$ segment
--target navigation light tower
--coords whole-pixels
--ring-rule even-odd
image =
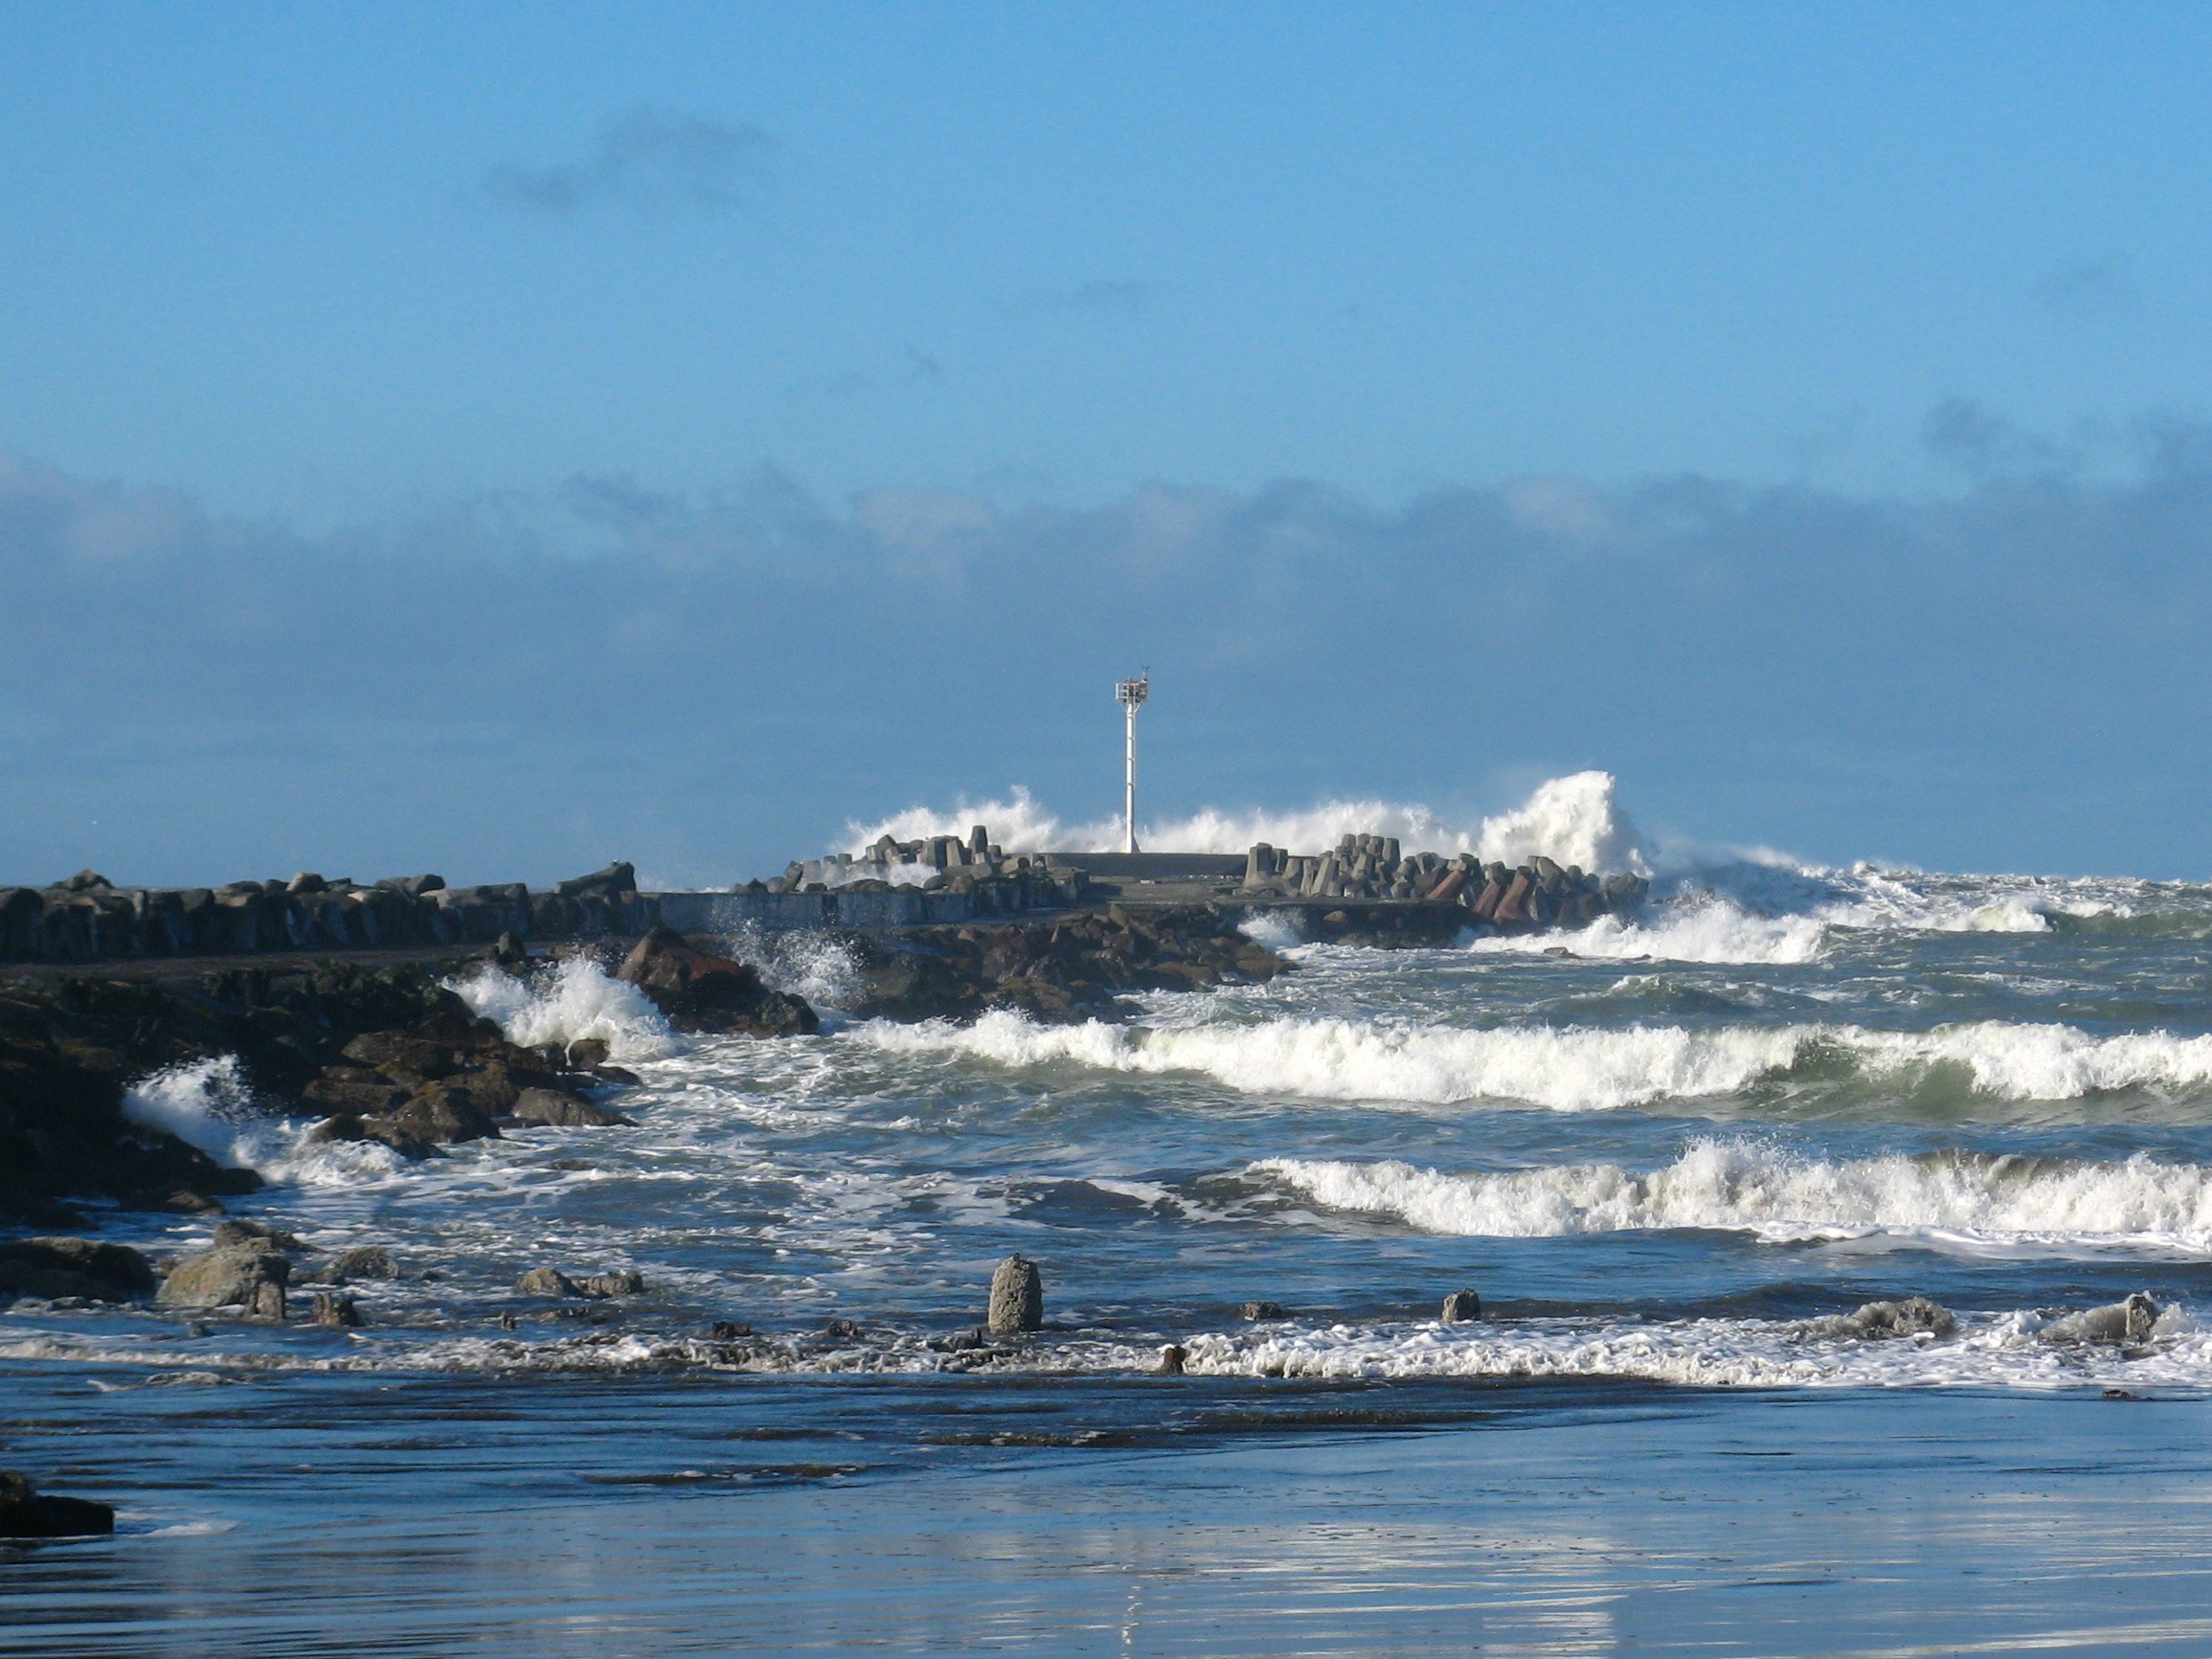
[[[1126,727],[1125,772],[1125,852],[1132,854],[1139,852],[1135,824],[1136,803],[1136,726],[1138,710],[1148,698],[1149,672],[1148,668],[1141,677],[1117,681],[1117,697],[1125,710]]]

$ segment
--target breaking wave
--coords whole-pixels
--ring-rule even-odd
[[[665,1057],[681,1046],[659,1010],[636,987],[613,978],[587,957],[563,960],[553,970],[520,978],[489,964],[466,979],[445,982],[475,1012],[497,1023],[508,1040],[524,1047],[566,1044],[585,1037],[607,1041],[611,1059],[622,1063]]]
[[[2153,1239],[2199,1251],[2212,1244],[2212,1170],[2136,1155],[2117,1164],[1954,1152],[1836,1161],[1798,1156],[1755,1144],[1704,1138],[1666,1167],[1639,1173],[1609,1162],[1452,1175],[1400,1162],[1273,1159],[1253,1164],[1247,1172],[1333,1210],[1387,1216],[1432,1235],[1525,1238],[1652,1229],[1696,1228],[1749,1231],[1776,1239],[1924,1229],[1975,1235],[2101,1241]]]
[[[1346,833],[1373,832],[1398,838],[1406,850],[1472,854],[1514,864],[1540,853],[1592,871],[1648,870],[1638,833],[1615,803],[1616,782],[1611,773],[1593,770],[1546,781],[1518,807],[1469,826],[1455,825],[1425,806],[1372,800],[1331,800],[1301,810],[1230,812],[1208,808],[1188,817],[1140,825],[1140,845],[1159,852],[1242,853],[1256,842],[1313,852],[1336,846]],[[949,813],[920,805],[872,824],[848,823],[846,851],[859,854],[886,833],[900,841],[942,834],[965,835],[978,823],[988,827],[995,841],[1007,852],[1118,851],[1125,839],[1121,818],[1069,826],[1039,806],[1027,789],[1016,785],[1008,799],[960,804]]]
[[[1398,838],[1404,848],[1517,864],[1540,853],[1592,871],[1630,870],[1653,877],[1654,904],[1639,919],[1608,918],[1569,943],[1580,955],[1754,965],[1794,965],[1818,960],[1839,929],[1991,934],[2090,931],[2212,937],[2212,896],[2203,889],[2128,878],[1936,875],[1863,862],[1841,869],[1805,863],[1772,850],[1725,848],[1646,838],[1619,806],[1614,776],[1595,769],[1546,781],[1519,806],[1471,824],[1456,823],[1424,805],[1336,798],[1298,811],[1207,811],[1140,826],[1140,842],[1152,850],[1239,854],[1259,840],[1298,852],[1319,852],[1351,832],[1374,831]],[[886,832],[900,840],[967,832],[982,822],[1007,852],[1115,851],[1124,840],[1120,819],[1068,825],[1017,786],[1007,798],[962,804],[949,812],[920,805],[873,824],[847,824],[847,849],[857,854]],[[1510,938],[1480,941],[1480,948],[1521,952],[1545,945]],[[923,866],[892,867],[892,879],[922,881],[935,872]],[[885,874],[878,866],[844,874],[831,867],[823,877],[833,882]]]
[[[236,1056],[227,1055],[169,1066],[140,1080],[126,1091],[122,1109],[126,1122],[170,1134],[230,1167],[246,1167],[249,1162],[242,1141],[250,1138],[266,1117],[257,1106]]]
[[[1329,1018],[1278,1018],[1253,1024],[1216,1023],[1185,1027],[1042,1026],[998,1011],[964,1029],[940,1023],[905,1027],[873,1021],[856,1029],[856,1037],[891,1054],[945,1053],[1019,1068],[1067,1062],[1124,1074],[1201,1074],[1240,1092],[1333,1100],[1437,1104],[1495,1099],[1574,1112],[1735,1095],[1764,1083],[1854,1076],[1907,1089],[1947,1069],[1974,1094],[2009,1101],[2060,1101],[2133,1088],[2183,1091],[2212,1084],[2212,1036],[2180,1037],[2161,1032],[2096,1037],[2070,1026],[1989,1021],[1914,1033],[1881,1032],[1854,1026],[1567,1028],[1453,1029]]]

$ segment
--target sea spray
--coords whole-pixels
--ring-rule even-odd
[[[258,1106],[236,1056],[226,1055],[170,1065],[138,1081],[126,1091],[122,1109],[126,1122],[169,1133],[223,1164],[245,1168],[246,1160],[239,1155],[239,1141],[268,1116]]]
[[[228,1168],[251,1169],[269,1182],[298,1186],[351,1185],[393,1174],[402,1162],[390,1148],[372,1142],[317,1143],[309,1139],[306,1120],[284,1116],[255,1095],[236,1056],[226,1055],[171,1065],[142,1079],[127,1089],[122,1109],[127,1122],[173,1134]]]
[[[1347,833],[1374,832],[1398,839],[1407,851],[1425,850],[1518,863],[1540,852],[1591,871],[1646,870],[1640,836],[1617,807],[1614,775],[1592,770],[1546,781],[1519,806],[1470,827],[1455,826],[1425,806],[1370,799],[1327,801],[1309,808],[1282,812],[1205,810],[1187,817],[1141,825],[1139,839],[1148,849],[1162,852],[1240,853],[1258,841],[1311,853],[1334,847]],[[886,834],[898,841],[967,832],[973,824],[986,824],[1005,852],[1116,851],[1123,841],[1118,820],[1069,827],[1038,805],[1026,788],[1015,787],[1009,800],[961,804],[949,812],[918,805],[870,825],[848,824],[846,849],[858,855]]]
[[[445,982],[475,1012],[499,1024],[508,1040],[523,1047],[565,1045],[587,1037],[608,1042],[610,1059],[622,1064],[661,1058],[677,1052],[682,1045],[658,1009],[637,988],[612,977],[590,958],[573,957],[525,979],[489,964],[466,978]]]

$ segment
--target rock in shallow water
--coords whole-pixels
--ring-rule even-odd
[[[1044,1307],[1041,1275],[1035,1263],[1015,1253],[997,1265],[990,1285],[986,1325],[993,1333],[1006,1334],[1036,1330],[1042,1327]]]
[[[1941,1337],[1954,1334],[1956,1321],[1952,1311],[1926,1298],[1915,1296],[1897,1301],[1881,1301],[1865,1304],[1851,1314],[1817,1323],[1822,1333],[1848,1338],[1884,1338],[1926,1333]]]
[[[316,1292],[311,1303],[310,1322],[316,1325],[340,1328],[359,1328],[361,1322],[355,1301],[352,1297],[325,1292]]]
[[[114,1532],[115,1512],[111,1506],[94,1501],[41,1493],[28,1478],[17,1471],[0,1470],[0,1538],[54,1538],[108,1534]]]
[[[396,1263],[389,1251],[381,1246],[360,1246],[339,1253],[311,1277],[313,1283],[341,1286],[354,1279],[373,1279],[390,1280],[397,1277]]]
[[[577,1094],[555,1088],[532,1087],[522,1090],[508,1114],[519,1124],[541,1126],[634,1126],[634,1120],[599,1106]]]
[[[285,1290],[291,1263],[282,1254],[255,1245],[217,1248],[187,1256],[176,1262],[160,1288],[157,1300],[164,1306],[197,1307],[241,1307],[248,1314],[279,1320],[285,1318]]]
[[[141,1253],[129,1247],[66,1237],[22,1239],[0,1246],[0,1293],[52,1298],[77,1297],[112,1302],[130,1302],[153,1294],[157,1282],[151,1265]]]
[[[2161,1312],[2150,1295],[2137,1291],[2120,1302],[2101,1307],[2054,1322],[2045,1332],[2053,1337],[2108,1344],[2139,1343],[2150,1339]]]
[[[524,1295],[547,1297],[572,1297],[580,1294],[579,1288],[573,1280],[556,1268],[542,1266],[526,1271],[516,1282],[516,1291]]]
[[[595,1274],[584,1280],[578,1287],[585,1298],[605,1299],[643,1294],[647,1287],[643,1275],[633,1270],[619,1270]]]
[[[1449,1294],[1444,1301],[1441,1313],[1442,1321],[1449,1323],[1478,1321],[1481,1317],[1481,1304],[1478,1294],[1470,1289],[1461,1289]]]

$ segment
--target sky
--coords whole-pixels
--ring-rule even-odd
[[[671,884],[766,875],[900,808],[1029,789],[1071,823],[1110,816],[1119,785],[1115,678],[1149,665],[1144,816],[1377,796],[1478,816],[1559,772],[1603,767],[1647,830],[1823,860],[2208,878],[2205,553],[2211,523],[2211,14],[2178,7],[62,6],[0,3],[0,881],[46,881],[89,863],[124,881],[438,869],[456,879],[551,879],[624,856]]]

